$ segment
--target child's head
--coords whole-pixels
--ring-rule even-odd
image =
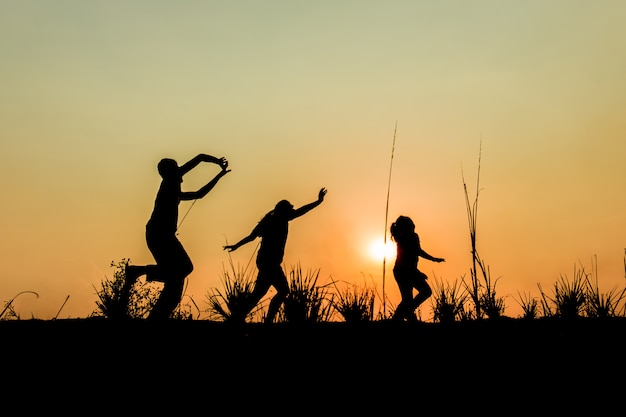
[[[404,234],[410,233],[414,232],[415,227],[414,223],[410,217],[406,216],[400,215],[392,225],[391,224],[390,230],[392,238],[395,240],[397,236]]]
[[[176,175],[179,175],[179,171],[177,162],[173,159],[167,158],[162,158],[159,162],[157,167],[158,171],[162,178],[171,178]]]
[[[287,200],[280,200],[276,205],[273,211],[277,214],[281,215],[288,214],[293,210],[293,205]]]

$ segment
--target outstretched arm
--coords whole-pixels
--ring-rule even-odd
[[[440,262],[444,262],[445,260],[444,258],[440,258],[432,256],[422,249],[419,255],[421,257],[428,260],[439,263]]]
[[[198,165],[202,162],[206,162],[213,163],[217,164],[221,166],[223,170],[227,168],[228,162],[224,156],[220,158],[206,154],[199,154],[184,164],[179,167],[180,173],[181,176],[185,174]]]
[[[256,234],[256,228],[251,234],[243,238],[238,242],[232,245],[227,245],[223,246],[223,249],[228,251],[231,252],[237,249],[241,246],[252,241],[257,237]]]
[[[207,195],[224,175],[232,170],[227,169],[227,163],[218,174],[209,182],[198,190],[189,192],[181,192],[180,199],[183,200],[193,200],[202,198]]]
[[[322,203],[327,192],[326,188],[321,188],[318,194],[318,199],[315,201],[305,205],[293,211],[292,219],[299,217],[305,214]]]

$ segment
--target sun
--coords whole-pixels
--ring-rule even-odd
[[[368,248],[369,250],[369,255],[373,260],[382,262],[384,259],[389,260],[395,258],[396,252],[396,244],[388,239],[386,243],[382,237],[380,238],[375,238],[371,240]]]

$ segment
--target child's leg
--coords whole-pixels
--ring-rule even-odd
[[[418,273],[418,277],[414,285],[418,293],[413,300],[413,310],[417,309],[422,303],[432,295],[432,290],[427,281],[427,276],[419,270]]]
[[[165,320],[169,318],[180,302],[183,292],[185,279],[171,280],[165,282],[162,290],[158,299],[150,313],[148,318],[152,320]]]

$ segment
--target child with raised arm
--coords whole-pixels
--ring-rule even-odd
[[[258,237],[261,238],[260,247],[257,255],[256,262],[258,273],[248,308],[249,313],[269,290],[270,286],[274,286],[277,292],[270,302],[265,322],[272,323],[289,290],[287,278],[281,266],[283,259],[288,233],[288,222],[305,214],[322,203],[327,192],[326,188],[320,188],[317,200],[296,209],[288,200],[280,200],[274,208],[264,216],[254,228],[250,234],[234,244],[224,246],[224,250],[233,251],[243,245],[252,241]]]
[[[146,274],[146,281],[156,281],[165,283],[157,301],[149,314],[148,319],[168,319],[178,305],[182,297],[185,279],[193,270],[193,263],[176,235],[178,224],[178,209],[180,201],[201,199],[209,193],[223,176],[230,172],[226,158],[220,158],[205,154],[199,154],[179,167],[175,159],[165,158],[158,163],[157,168],[162,180],[156,197],[152,214],[146,225],[146,239],[147,245],[157,264],[138,266],[126,266],[126,278],[123,296],[127,298],[132,286],[140,276]],[[221,171],[208,183],[196,191],[182,191],[181,187],[183,176],[202,162],[213,163],[221,166]]]

